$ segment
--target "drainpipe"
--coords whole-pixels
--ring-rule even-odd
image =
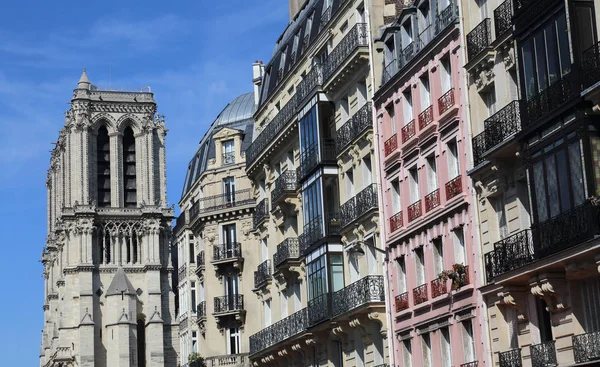
[[[380,159],[379,138],[378,126],[376,117],[377,113],[373,100],[375,88],[373,42],[371,30],[370,11],[372,7],[372,0],[365,0],[365,16],[367,27],[369,58],[369,69],[371,85],[371,91],[370,100],[372,104],[372,111],[373,131],[374,137],[373,141],[375,154],[375,166],[377,167],[376,178],[378,196],[379,216],[379,240],[382,250],[385,251],[385,239],[384,218],[382,217],[383,199],[383,189],[379,163]],[[393,340],[394,336],[392,328],[392,322],[390,294],[388,284],[388,271],[386,263],[389,257],[386,253],[384,260],[383,272],[385,301],[386,331],[388,348],[389,362],[389,366],[395,366],[395,352]]]

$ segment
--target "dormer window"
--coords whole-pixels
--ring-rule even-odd
[[[223,165],[236,163],[235,162],[235,147],[234,140],[228,140],[223,142]]]
[[[405,49],[409,44],[411,44],[413,40],[412,33],[412,29],[411,20],[409,19],[402,24],[401,33],[401,37],[402,45]]]

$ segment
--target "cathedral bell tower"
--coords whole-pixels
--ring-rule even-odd
[[[75,90],[55,147],[52,151],[46,184],[48,196],[48,235],[42,258],[45,285],[44,310],[44,324],[40,354],[40,366],[112,367],[117,366],[178,366],[177,324],[175,316],[174,294],[171,288],[173,268],[169,248],[173,207],[167,207],[165,156],[165,142],[166,130],[163,117],[156,115],[157,106],[151,91],[128,92],[101,90],[91,84],[84,70]]]

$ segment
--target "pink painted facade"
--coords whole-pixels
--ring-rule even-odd
[[[475,220],[471,182],[466,172],[470,167],[470,146],[464,108],[463,53],[457,21],[433,36],[429,43],[421,44],[411,59],[403,58],[406,51],[398,53],[386,48],[386,55],[394,55],[394,60],[386,60],[386,70],[397,71],[384,76],[384,83],[374,98],[380,147],[379,168],[383,206],[384,231],[382,235],[388,255],[387,267],[388,279],[387,309],[393,335],[390,339],[394,365],[408,367],[488,366],[487,341],[483,302],[478,289],[482,284],[483,275],[477,242],[473,239]],[[391,31],[381,36],[386,46],[406,50],[397,46],[404,35]],[[456,280],[440,278],[439,273],[452,269],[456,263],[466,266],[456,271]],[[407,8],[396,22],[401,26],[417,16]]]

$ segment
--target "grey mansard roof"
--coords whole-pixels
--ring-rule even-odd
[[[208,164],[208,160],[215,158],[215,145],[212,136],[221,129],[225,127],[242,131],[244,135],[242,146],[242,151],[246,150],[252,141],[252,137],[254,125],[253,115],[256,110],[256,106],[254,102],[254,94],[251,92],[239,96],[229,103],[222,111],[211,125],[201,140],[197,150],[190,162],[188,168],[182,194],[182,198],[185,196],[200,176],[206,169]]]

